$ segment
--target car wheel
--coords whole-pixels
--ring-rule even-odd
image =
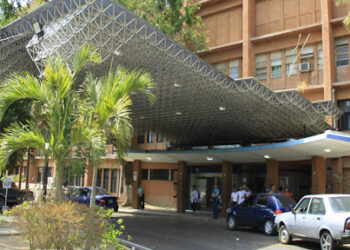
[[[264,232],[266,235],[270,235],[274,234],[275,230],[274,229],[274,225],[272,221],[270,220],[266,220],[264,224]]]
[[[336,249],[336,241],[332,238],[331,234],[327,231],[323,231],[320,238],[320,248],[323,250],[332,250]]]
[[[282,225],[279,230],[279,239],[282,244],[289,244],[291,242],[292,238],[287,229],[285,225]]]
[[[227,219],[227,226],[228,230],[231,230],[232,231],[236,229],[237,227],[237,225],[235,217],[233,215],[229,215]]]

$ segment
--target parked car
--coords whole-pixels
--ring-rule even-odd
[[[263,193],[259,194],[253,195],[248,198],[240,205],[233,206],[227,210],[227,228],[230,230],[235,230],[239,226],[249,226],[254,228],[261,229],[268,235],[273,235],[276,231],[276,227],[274,223],[276,215],[289,211],[295,206],[296,202],[290,197],[282,195],[276,194],[270,194]]]
[[[323,195],[308,195],[303,197],[294,209],[290,212],[278,215],[275,220],[276,223],[279,229],[279,239],[281,243],[286,244],[290,243],[293,238],[298,238],[320,242],[321,249],[327,249],[331,250],[336,248],[337,243],[340,244],[350,243],[350,195],[334,194],[325,194]]]
[[[19,204],[21,201],[20,197],[20,193],[18,189],[15,186],[11,185],[11,188],[8,189],[7,200],[7,205],[10,207]],[[1,207],[5,205],[5,203],[6,189],[3,189],[2,179],[1,181],[0,179],[0,210],[3,208]]]
[[[117,197],[110,195],[104,188],[98,187],[97,186],[96,193],[96,205],[98,205],[106,208],[110,208],[117,212],[118,208]],[[65,198],[74,202],[77,202],[89,205],[90,203],[90,196],[92,188],[93,187],[78,187],[74,188],[70,195],[69,195]]]

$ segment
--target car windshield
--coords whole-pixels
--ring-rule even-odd
[[[109,193],[103,188],[101,188],[97,187],[96,194],[97,195],[109,195]]]
[[[293,199],[288,196],[283,195],[279,195],[277,196],[276,197],[276,198],[278,202],[281,207],[293,207],[297,204],[296,203]]]
[[[337,197],[329,198],[329,201],[332,208],[335,213],[337,213],[350,212],[350,196],[345,196],[347,197]]]

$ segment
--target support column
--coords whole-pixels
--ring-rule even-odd
[[[232,166],[229,162],[225,161],[222,164],[222,207],[221,214],[224,215],[226,214],[226,211],[229,206],[230,195],[232,191]]]
[[[266,161],[266,187],[268,188],[273,184],[275,185],[276,189],[275,191],[277,192],[278,191],[279,183],[279,162],[275,160],[271,159]]]
[[[332,83],[335,79],[335,64],[334,45],[334,41],[332,33],[332,27],[330,21],[332,18],[332,0],[321,0],[320,7],[321,5],[321,13],[322,35],[323,61],[324,61],[323,71],[324,91],[324,100],[332,100]]]
[[[184,213],[186,209],[186,187],[187,179],[186,162],[182,161],[178,162],[178,168],[177,175],[178,173],[177,180],[177,212],[182,213]]]
[[[139,160],[135,160],[133,163],[133,173],[132,192],[132,208],[137,209],[138,207],[138,188],[141,182],[141,161]]]
[[[243,46],[242,50],[243,72],[243,76],[241,77],[251,77],[255,75],[254,72],[255,58],[253,52],[253,47],[251,41],[251,37],[254,36],[255,30],[255,1],[249,0],[243,0],[242,23],[242,34]]]
[[[318,156],[313,156],[312,159],[312,193],[315,194],[321,194],[326,193],[326,162],[325,158]]]
[[[333,171],[332,171],[336,176],[334,185],[333,190],[334,193],[343,193],[343,185],[344,181],[343,172],[343,158],[338,158],[333,166]]]

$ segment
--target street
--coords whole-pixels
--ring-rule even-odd
[[[262,249],[266,250],[281,249],[319,249],[319,244],[301,241],[293,241],[292,245],[287,246],[279,243],[277,236],[265,236],[262,232],[246,228],[241,228],[236,231],[229,231],[226,229],[225,218],[220,218],[215,220],[195,214],[187,214],[183,216],[179,216],[171,215],[167,216],[163,215],[127,214],[118,214],[118,218],[123,218],[127,233],[132,237],[131,241],[152,249],[247,249]],[[350,249],[350,247],[342,247],[338,249]]]

